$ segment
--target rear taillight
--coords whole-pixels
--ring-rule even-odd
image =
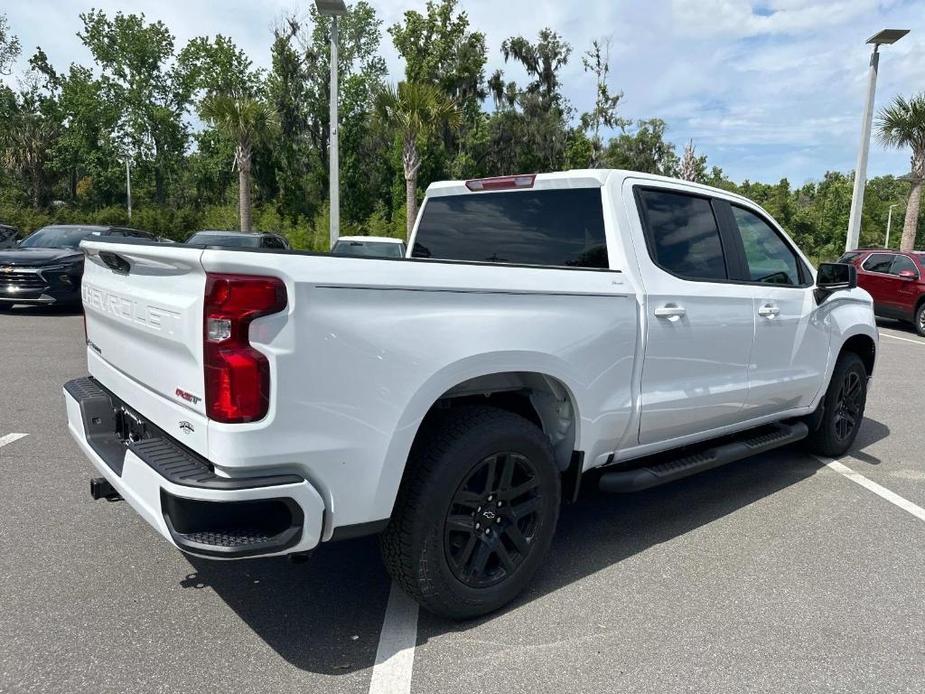
[[[288,306],[285,285],[278,278],[227,274],[208,274],[205,293],[204,322],[204,358],[206,411],[209,418],[222,423],[246,423],[262,419],[268,413],[270,394],[270,373],[268,359],[249,344],[249,330],[252,320],[282,311]]]

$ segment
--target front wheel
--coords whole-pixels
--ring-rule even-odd
[[[550,445],[539,428],[516,414],[490,407],[458,407],[437,414],[415,445],[391,521],[380,541],[383,558],[389,573],[407,592],[432,613],[455,619],[466,619],[492,612],[514,599],[538,570],[551,544],[558,517],[560,498],[560,478]]]
[[[866,406],[868,375],[863,362],[858,355],[851,353],[841,355],[836,365],[827,391],[820,406],[822,410],[818,428],[812,432],[806,441],[807,447],[811,452],[828,457],[835,458],[842,456],[851,448],[860,429]]]

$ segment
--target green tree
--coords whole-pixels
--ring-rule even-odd
[[[40,210],[47,201],[49,186],[48,158],[59,132],[58,124],[41,112],[35,89],[30,89],[21,93],[17,101],[15,110],[9,117],[0,135],[0,149],[4,166],[19,178],[25,189],[29,191],[29,197],[33,210]]]
[[[0,13],[0,75],[9,75],[13,64],[20,55],[21,46],[18,37],[12,34],[5,14]]]
[[[668,126],[661,119],[637,120],[635,133],[624,132],[609,142],[603,158],[605,165],[611,168],[625,169],[667,176],[677,176],[679,162],[674,146],[664,138]]]
[[[417,187],[418,173],[421,166],[420,143],[432,135],[443,125],[453,128],[459,127],[460,114],[455,105],[436,87],[430,84],[419,84],[404,82],[398,85],[397,89],[388,87],[379,94],[376,104],[376,116],[385,127],[397,133],[402,145],[402,159],[406,193],[406,233],[410,236],[417,213]]]
[[[878,137],[884,145],[897,148],[904,148],[908,147],[912,149],[910,182],[911,188],[907,204],[900,250],[909,251],[915,249],[918,220],[925,177],[925,91],[909,99],[899,96],[895,98],[891,105],[881,111],[877,123]]]
[[[214,94],[205,98],[200,109],[201,116],[236,143],[234,162],[239,174],[239,214],[241,231],[248,232],[252,230],[252,182],[253,150],[256,142],[268,130],[275,125],[277,118],[275,113],[267,103],[246,95],[236,94]]]
[[[601,128],[625,128],[629,123],[617,115],[617,108],[623,96],[622,92],[612,94],[608,82],[610,70],[610,63],[609,59],[611,43],[609,39],[603,42],[597,40],[593,41],[591,49],[583,56],[582,61],[585,72],[593,72],[596,79],[596,92],[594,109],[582,115],[581,124],[584,130],[593,133],[591,140],[592,148],[590,162],[592,168],[599,166],[603,150],[603,144],[600,135]]]
[[[474,121],[480,113],[482,100],[486,97],[484,68],[487,61],[485,34],[471,31],[467,14],[463,11],[456,13],[459,0],[428,0],[425,15],[413,10],[405,12],[403,24],[394,24],[389,30],[396,48],[406,63],[406,81],[413,83],[430,83],[436,85],[458,105],[468,123]]]
[[[150,168],[154,179],[154,199],[161,204],[166,203],[168,182],[179,169],[188,144],[189,132],[185,119],[194,87],[188,73],[174,65],[174,37],[163,22],[147,23],[143,14],[125,14],[118,12],[112,19],[99,9],[80,14],[84,27],[78,36],[94,57],[110,99],[119,104],[122,111],[120,128],[125,134],[128,145],[142,165]]]

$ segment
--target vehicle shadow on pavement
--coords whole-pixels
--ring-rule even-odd
[[[293,563],[283,558],[232,562],[218,562],[187,556],[195,572],[182,581],[181,585],[192,589],[210,587],[261,638],[282,657],[295,667],[318,674],[341,675],[373,667],[390,586],[390,581],[381,563],[375,537],[322,545],[305,563]]]
[[[191,589],[210,587],[218,594],[256,634],[293,666],[319,674],[342,675],[373,666],[390,585],[380,559],[375,538],[367,538],[322,546],[305,564],[293,564],[283,559],[219,562],[187,557],[195,571],[180,584]],[[440,619],[421,611],[419,620],[418,645],[447,632],[464,632],[654,546],[683,535],[813,476],[823,464],[796,448],[785,448],[654,489],[624,496],[599,493],[593,472],[585,478],[579,503],[564,506],[549,561],[525,594],[503,611],[481,619],[460,623]],[[854,455],[889,434],[889,429],[877,421],[867,419]]]

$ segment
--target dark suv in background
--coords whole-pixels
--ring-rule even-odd
[[[84,256],[79,247],[80,242],[88,238],[100,238],[119,239],[134,238],[152,241],[156,238],[147,232],[123,227],[77,225],[56,225],[43,228],[33,233],[14,248],[0,250],[0,311],[8,310],[17,304],[61,305],[76,306],[81,304],[80,286],[84,265]]]
[[[912,324],[919,335],[925,336],[925,252],[901,252],[884,249],[861,249],[844,254],[839,262],[853,264],[858,270],[858,284],[873,296],[876,316],[900,320]]]

